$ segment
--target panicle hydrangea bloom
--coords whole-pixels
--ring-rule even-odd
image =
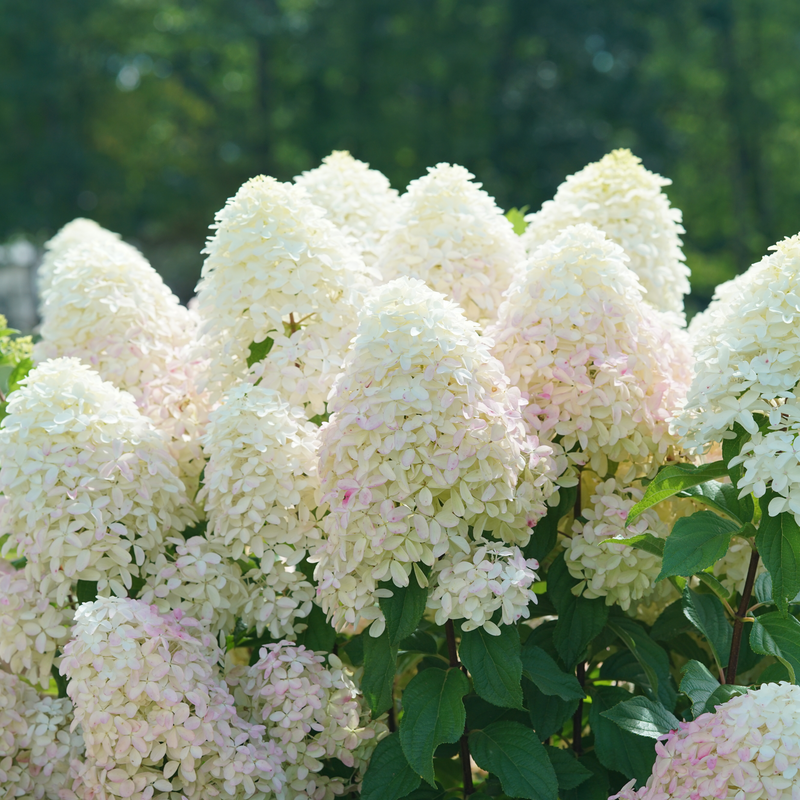
[[[330,800],[350,788],[341,779],[321,775],[325,759],[336,758],[346,766],[360,771],[364,769],[379,738],[389,732],[382,719],[371,722],[368,711],[357,688],[336,654],[324,656],[288,641],[263,646],[258,663],[248,668],[235,668],[227,675],[239,707],[248,707],[251,723],[265,725],[268,736],[284,754],[286,800]]]
[[[766,684],[734,698],[690,722],[680,722],[680,729],[664,734],[656,744],[656,761],[647,784],[636,792],[633,780],[609,800],[777,800],[800,800],[800,687],[783,682]]]
[[[518,272],[500,308],[497,323],[486,331],[495,342],[493,353],[504,364],[507,375],[529,403],[522,412],[531,431],[544,438],[560,437],[560,446],[579,463],[588,462],[601,477],[608,473],[607,461],[645,463],[654,456],[662,457],[675,441],[669,432],[669,421],[682,405],[691,371],[688,339],[683,335],[672,335],[672,329],[658,313],[643,304],[640,285],[621,248],[589,224],[566,227],[555,239],[542,245]]]
[[[197,289],[199,313],[203,321],[201,331],[210,344],[210,384],[214,400],[241,378],[278,390],[292,405],[309,406],[311,414],[323,414],[326,395],[354,329],[362,292],[371,284],[371,274],[342,234],[299,186],[260,176],[247,181],[216,215],[215,231],[204,251],[208,254]],[[259,343],[263,346],[249,350],[252,343]]]
[[[23,676],[32,683],[44,687],[48,686],[57,648],[61,647],[67,641],[71,624],[71,612],[52,605],[49,597],[40,591],[40,582],[31,578],[32,565],[27,565],[24,570],[16,571],[8,562],[0,561],[0,644],[0,660],[6,663],[12,672]]]
[[[33,349],[36,362],[59,357],[76,357],[97,370],[101,377],[133,395],[139,407],[170,440],[171,449],[187,482],[187,492],[194,496],[202,466],[202,455],[196,437],[205,420],[206,403],[197,386],[205,367],[196,344],[196,318],[183,307],[158,274],[138,251],[120,242],[114,244],[91,242],[85,245],[71,247],[56,261],[48,287],[43,293],[41,340]]]
[[[655,580],[661,569],[661,559],[653,554],[626,544],[625,540],[646,532],[660,539],[666,539],[670,530],[661,520],[655,510],[647,510],[628,528],[626,524],[629,511],[644,494],[642,490],[633,486],[623,486],[612,478],[598,484],[591,498],[591,507],[582,509],[582,515],[586,521],[575,520],[572,527],[573,537],[566,542],[565,562],[571,575],[581,582],[572,590],[576,595],[591,598],[604,597],[607,605],[617,604],[624,610],[651,593],[655,587]]]
[[[719,578],[724,587],[730,591],[742,593],[745,585],[752,553],[752,546],[744,539],[734,536],[731,541],[726,554],[714,564],[712,570],[714,575]],[[763,561],[759,560],[756,576],[765,571]]]
[[[531,255],[543,243],[554,238],[566,227],[581,222],[589,223],[603,231],[613,241],[622,247],[630,259],[630,267],[637,275],[646,293],[645,300],[653,306],[682,320],[684,311],[684,295],[689,293],[689,270],[684,263],[680,234],[684,232],[680,210],[672,208],[662,188],[671,184],[670,180],[648,171],[641,165],[641,160],[626,149],[618,149],[570,176],[561,184],[553,200],[545,202],[538,212],[525,216],[528,226],[521,239]]]
[[[144,563],[161,549],[165,533],[178,532],[194,521],[175,462],[167,450],[163,437],[136,407],[132,396],[115,387],[74,357],[40,363],[9,398],[8,413],[0,427],[0,534],[10,534],[2,549],[5,556],[12,549],[27,557],[31,580],[40,582],[39,591],[63,607],[76,580],[98,581],[98,590],[123,596]]]
[[[491,196],[481,189],[481,184],[471,181],[475,176],[461,166],[442,163],[428,169],[428,174],[411,182],[401,200],[401,210],[397,225],[384,237],[378,249],[379,257],[376,267],[386,280],[405,275],[424,280],[431,288],[460,303],[469,319],[484,324],[494,319],[502,296],[518,266],[525,258],[522,242]]]
[[[15,676],[0,670],[0,788],[3,798],[28,798],[32,800],[58,800],[61,790],[68,786],[68,773],[70,762],[82,754],[83,742],[80,730],[70,731],[72,719],[72,706],[67,698],[40,697],[34,689]]]
[[[434,610],[436,624],[443,625],[449,619],[462,619],[461,629],[467,631],[482,627],[491,635],[500,635],[501,631],[490,619],[498,609],[502,614],[501,623],[507,626],[530,616],[529,604],[539,602],[531,586],[538,577],[535,571],[539,565],[535,559],[526,559],[518,547],[487,541],[471,542],[470,553],[456,547],[436,564],[435,586],[428,600],[428,609]]]
[[[399,213],[398,192],[391,187],[387,178],[379,170],[370,169],[368,164],[354,158],[346,151],[334,151],[322,161],[320,166],[295,177],[295,183],[305,189],[313,203],[326,210],[328,218],[347,236],[349,242],[360,254],[366,265],[371,266],[375,263],[378,244],[395,223]]]
[[[273,742],[263,739],[264,727],[251,724],[237,715],[233,697],[214,666],[222,658],[209,634],[192,635],[197,622],[176,611],[163,615],[140,600],[105,598],[78,607],[74,635],[65,648],[60,672],[69,679],[68,693],[75,706],[75,723],[83,725],[86,750],[85,764],[77,766],[73,790],[78,797],[123,797],[135,800],[170,797],[173,791],[189,800],[258,798],[281,792],[284,776],[280,764],[282,753]]]
[[[122,242],[119,234],[109,231],[92,220],[84,218],[76,218],[62,227],[44,246],[44,255],[41,263],[37,271],[37,278],[38,290],[41,298],[46,293],[52,280],[56,262],[71,249],[89,244],[95,244],[101,248],[107,246],[113,249],[121,246],[128,249],[138,256],[138,250]]]
[[[320,602],[336,626],[355,625],[360,618],[379,620],[371,631],[378,636],[384,622],[375,597],[378,582],[390,580],[397,586],[407,586],[412,568],[419,562],[431,566],[454,545],[469,553],[469,527],[477,537],[486,532],[507,544],[524,546],[536,521],[545,513],[544,499],[552,492],[550,448],[524,436],[518,391],[510,387],[499,362],[490,356],[487,342],[477,335],[476,327],[457,306],[417,280],[402,277],[374,291],[367,302],[356,335],[329,400],[333,416],[321,429],[319,469],[322,497],[331,512],[321,520],[325,533],[315,572]],[[417,581],[426,582],[421,569],[415,569]]]

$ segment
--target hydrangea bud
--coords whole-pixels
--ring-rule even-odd
[[[80,730],[70,730],[72,719],[72,705],[67,698],[40,697],[34,689],[15,676],[0,670],[0,785],[4,798],[23,798],[55,800],[69,785],[69,768],[71,761],[80,757],[83,750],[83,740]]]
[[[323,414],[326,396],[354,328],[362,291],[371,283],[371,274],[341,233],[300,187],[262,176],[247,181],[216,216],[215,231],[204,251],[208,254],[197,289],[199,313],[203,321],[201,333],[209,339],[211,351],[210,379],[214,400],[241,379],[260,380],[262,385],[279,391],[292,405],[309,406],[311,414]]]
[[[204,365],[195,346],[196,321],[140,253],[125,243],[90,240],[87,244],[69,247],[56,261],[43,297],[41,339],[34,348],[35,362],[62,357],[75,357],[94,368],[103,379],[132,394],[138,406],[170,440],[170,447],[180,466],[190,495],[194,496],[202,466],[201,452],[195,436],[206,419],[205,401],[197,387]]]
[[[543,438],[559,438],[560,446],[578,464],[588,463],[602,477],[608,473],[608,461],[646,463],[665,454],[674,441],[669,432],[669,422],[682,405],[690,372],[690,354],[686,336],[672,335],[670,327],[657,312],[643,304],[640,283],[627,265],[623,250],[590,224],[567,227],[555,239],[542,245],[518,272],[500,308],[497,323],[486,331],[495,342],[493,353],[504,364],[507,375],[529,403],[522,412],[530,430]]]
[[[214,666],[222,659],[210,634],[193,635],[197,622],[176,611],[161,616],[155,607],[134,599],[104,598],[77,608],[74,637],[65,648],[60,671],[69,679],[68,693],[74,704],[76,723],[83,724],[86,749],[86,762],[78,768],[75,783],[83,787],[89,797],[119,796],[136,800],[149,800],[155,793],[179,792],[189,800],[205,800],[209,797],[236,800],[281,792],[284,776],[280,763],[282,754],[274,742],[263,739],[264,727],[251,724],[237,715],[233,697]]]
[[[636,273],[646,293],[644,299],[654,307],[683,320],[683,299],[690,289],[680,235],[684,232],[680,210],[671,208],[667,197],[661,189],[672,181],[644,169],[640,159],[625,149],[618,149],[567,178],[560,186],[553,200],[545,202],[538,212],[525,216],[528,226],[521,239],[530,255],[542,244],[555,237],[566,227],[582,222],[590,223],[604,232],[608,238],[621,246],[630,259],[630,268]]]
[[[331,512],[321,520],[326,535],[315,572],[320,601],[337,626],[356,624],[360,618],[380,620],[372,632],[377,636],[383,624],[375,593],[381,580],[405,587],[413,568],[419,583],[427,581],[418,564],[432,565],[455,546],[470,552],[470,528],[478,538],[485,532],[500,541],[524,546],[530,536],[530,528],[545,512],[544,499],[552,492],[550,450],[524,435],[518,391],[510,387],[499,362],[490,356],[487,342],[477,335],[477,328],[456,305],[417,280],[402,277],[373,292],[363,311],[355,337],[328,402],[334,416],[322,427],[319,471],[323,501]]]
[[[800,687],[783,682],[766,684],[734,698],[690,722],[681,722],[679,729],[663,735],[656,744],[656,761],[646,785],[635,791],[633,780],[609,800],[694,800],[701,798],[764,800],[800,800]]]
[[[165,533],[178,532],[194,521],[175,463],[162,437],[136,407],[132,396],[115,387],[74,357],[40,363],[10,397],[7,415],[0,428],[0,534],[10,535],[3,547],[4,556],[13,548],[28,559],[31,579],[42,582],[39,590],[63,607],[76,580],[98,581],[98,590],[124,596],[146,560],[160,551]]]
[[[386,280],[406,275],[421,279],[431,288],[460,303],[469,319],[484,324],[494,319],[502,296],[519,264],[524,260],[524,249],[510,222],[505,218],[493,199],[473,180],[474,176],[462,166],[442,163],[428,169],[427,175],[411,182],[402,198],[398,224],[383,239],[378,250],[379,258],[376,266]]]
[[[591,497],[591,506],[582,510],[581,514],[585,521],[575,520],[572,527],[573,537],[566,541],[565,562],[570,574],[581,582],[572,590],[576,595],[591,598],[604,597],[607,605],[617,604],[624,610],[652,593],[656,579],[661,570],[661,559],[653,554],[626,544],[626,540],[642,534],[649,534],[663,540],[669,535],[669,527],[662,522],[654,508],[643,512],[631,526],[625,527],[629,511],[644,494],[640,488],[621,485],[613,478],[600,483]]]
[[[284,754],[285,788],[287,800],[328,800],[351,789],[342,779],[321,775],[326,759],[334,758],[358,772],[364,769],[379,738],[389,732],[382,719],[370,723],[369,713],[357,688],[336,655],[325,656],[284,641],[262,647],[258,662],[248,669],[234,668],[228,678],[239,706],[248,708],[250,722],[266,726],[266,735]]]
[[[378,242],[393,226],[399,213],[398,192],[390,187],[388,179],[379,171],[370,169],[369,165],[352,157],[348,151],[335,151],[322,160],[321,166],[295,177],[295,183],[305,189],[313,203],[326,210],[328,218],[344,233],[352,247],[359,253],[366,265],[371,266],[376,262]]]

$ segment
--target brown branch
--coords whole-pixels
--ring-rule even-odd
[[[744,624],[755,581],[759,558],[758,552],[753,548],[746,580],[741,600],[735,621],[726,680],[727,684],[735,684]]]
[[[466,797],[473,793],[474,789],[472,777],[471,758],[468,742],[468,730],[465,723],[465,728],[459,742],[460,746],[460,759],[462,768],[464,795]],[[466,670],[460,662],[458,658],[454,626],[452,620],[448,620],[445,624],[445,628],[449,659],[451,668],[460,668],[466,675]]]
[[[583,699],[579,699],[578,707],[573,717],[573,735],[572,748],[579,757],[582,753],[583,706]],[[582,688],[585,684],[585,671],[586,667],[585,662],[581,661],[576,668],[576,676]]]

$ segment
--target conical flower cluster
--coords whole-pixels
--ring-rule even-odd
[[[97,581],[99,592],[125,595],[144,562],[160,551],[165,534],[179,532],[194,521],[175,462],[150,420],[139,412],[131,395],[102,380],[98,374],[74,358],[43,362],[29,374],[22,387],[11,395],[0,433],[0,533],[9,535],[2,552],[27,556],[30,578],[37,582],[39,591],[64,606],[77,581]]]
[[[258,662],[248,669],[238,668],[226,677],[234,687],[234,695],[240,708],[248,708],[250,722],[266,726],[266,736],[284,753],[285,791],[287,800],[328,800],[352,788],[341,778],[322,774],[325,760],[334,758],[358,774],[363,770],[380,736],[389,732],[382,720],[370,722],[368,710],[360,693],[338,657],[332,654],[325,656],[285,641],[263,647]]]
[[[326,210],[328,219],[347,237],[349,243],[359,254],[367,266],[371,266],[376,262],[378,244],[382,238],[395,224],[399,213],[398,192],[390,187],[388,179],[379,171],[370,169],[369,165],[352,157],[348,151],[335,151],[323,159],[319,167],[303,173],[294,179],[296,184],[306,190],[313,203]]]
[[[82,724],[86,749],[85,762],[76,766],[76,782],[81,800],[107,796],[147,800],[173,792],[190,800],[235,800],[281,793],[284,780],[280,749],[263,737],[264,729],[239,717],[229,690],[214,666],[220,657],[210,636],[194,635],[194,621],[176,612],[160,616],[154,608],[138,600],[108,598],[81,605],[77,611],[74,637],[66,647],[60,671],[69,679],[68,692],[73,704],[76,723]]]
[[[247,181],[216,216],[215,231],[204,252],[208,254],[197,289],[199,313],[211,352],[210,381],[216,400],[240,379],[259,380],[263,386],[279,391],[292,405],[308,406],[310,415],[325,413],[324,401],[355,326],[361,294],[371,283],[370,273],[342,234],[300,187],[261,176]]]
[[[623,248],[630,260],[630,268],[636,273],[646,294],[644,299],[654,307],[683,319],[683,298],[689,291],[689,271],[684,262],[680,236],[683,232],[680,210],[671,208],[662,187],[672,184],[670,180],[648,171],[641,165],[641,161],[628,150],[616,150],[567,178],[560,186],[553,200],[545,202],[540,211],[525,217],[529,224],[522,238],[529,255],[568,226],[583,222],[592,224]]]
[[[321,603],[336,625],[356,624],[360,618],[379,620],[372,630],[376,636],[384,624],[375,593],[381,580],[405,587],[412,571],[423,586],[427,582],[420,565],[434,566],[438,558],[459,550],[469,553],[472,541],[483,542],[485,535],[513,546],[527,543],[531,527],[544,512],[544,498],[551,492],[549,450],[524,435],[518,391],[510,388],[499,362],[490,356],[487,343],[478,336],[476,324],[466,319],[458,307],[417,280],[402,277],[373,292],[364,310],[357,333],[329,401],[333,416],[322,429],[319,473],[323,501],[331,511],[321,520],[326,535],[315,572]]]
[[[497,323],[486,331],[495,342],[493,353],[504,365],[507,375],[529,403],[522,412],[530,431],[548,440],[557,437],[561,447],[578,464],[587,463],[601,476],[607,475],[609,461],[642,463],[663,455],[675,441],[669,432],[669,421],[681,408],[691,373],[688,340],[643,303],[641,288],[622,249],[592,225],[569,226],[553,240],[542,245],[519,271],[499,311]]]
[[[681,722],[679,729],[662,736],[656,744],[656,761],[647,784],[636,791],[633,780],[611,800],[695,800],[699,798],[762,800],[798,800],[800,793],[800,687],[787,683],[769,683],[734,698],[690,722]]]
[[[411,182],[401,200],[401,211],[397,226],[384,237],[379,248],[379,259],[376,267],[386,280],[406,276],[422,279],[430,288],[459,303],[469,319],[484,325],[495,318],[502,295],[524,257],[524,249],[512,226],[490,196],[473,181],[474,176],[461,166],[442,163],[428,170],[428,174]]]

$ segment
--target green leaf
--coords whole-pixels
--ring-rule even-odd
[[[682,669],[682,679],[680,683],[680,691],[692,701],[692,714],[695,719],[705,710],[706,703],[711,696],[720,686],[719,682],[704,665],[695,660],[689,660]]]
[[[410,766],[430,784],[435,785],[433,757],[437,747],[442,743],[456,743],[464,732],[466,716],[462,697],[469,692],[469,682],[460,668],[455,667],[448,669],[428,669],[414,676],[406,688],[403,697],[403,716],[400,728],[400,737],[403,751]]]
[[[797,683],[800,675],[800,623],[795,617],[785,617],[779,612],[773,612],[756,618],[751,631],[750,638],[751,647],[756,653],[773,656],[786,666],[792,683]]]
[[[531,730],[518,723],[510,722],[496,722],[484,729],[470,732],[469,743],[471,755],[480,768],[497,775],[505,794],[512,798],[524,798],[528,800],[557,800],[558,786],[556,774],[545,749]]]
[[[764,572],[756,577],[754,587],[754,592],[758,603],[769,604],[773,603],[772,592],[772,580],[769,572]]]
[[[585,782],[593,773],[579,761],[572,751],[546,745],[545,749],[556,774],[559,792],[565,791],[576,788]]]
[[[435,788],[425,785],[421,786],[402,799],[404,800],[444,800],[447,796],[449,790],[445,789],[438,781]],[[470,800],[476,796],[470,794]]]
[[[549,696],[555,695],[564,700],[582,699],[586,695],[576,677],[572,674],[562,671],[556,662],[540,647],[533,646],[522,648],[522,657],[523,673],[545,694]]]
[[[400,642],[399,649],[406,652],[414,652],[435,655],[438,651],[438,647],[435,638],[427,632],[418,630]]]
[[[272,338],[266,337],[262,342],[252,342],[249,346],[249,354],[247,360],[247,364],[248,368],[261,361],[269,354],[273,346],[274,342]]]
[[[643,697],[636,697],[617,704],[609,710],[602,713],[603,717],[611,720],[624,730],[639,736],[656,739],[669,731],[679,729],[680,721],[667,709],[663,705]]]
[[[97,591],[98,581],[77,580],[76,593],[78,604],[93,602],[97,599]]]
[[[788,601],[796,596],[800,590],[800,529],[792,512],[783,512],[775,517],[766,516],[762,519],[755,541],[756,547],[772,579],[772,597],[779,610],[788,615]],[[769,499],[766,495],[764,508],[768,507]]]
[[[606,800],[611,793],[608,772],[605,767],[601,764],[593,752],[583,754],[579,758],[579,763],[591,772],[591,779],[583,782],[576,789],[565,789],[560,791],[561,800]]]
[[[643,550],[659,557],[663,557],[665,546],[665,540],[660,539],[649,533],[644,533],[624,540],[625,544],[632,547]]]
[[[742,448],[745,443],[750,440],[751,434],[745,430],[743,426],[738,422],[733,425],[734,437],[722,440],[722,463],[724,463],[730,476],[731,482],[734,486],[738,485],[744,473],[744,466],[741,464],[731,468],[727,466],[734,457],[739,455]]]
[[[538,737],[542,741],[561,731],[564,725],[574,714],[578,706],[579,700],[565,701],[557,696],[550,696],[543,694],[528,678],[523,678],[522,684],[525,703],[529,713],[531,724]]]
[[[706,588],[710,589],[717,597],[726,601],[730,601],[733,595],[714,575],[708,572],[700,572],[695,575],[701,584]]]
[[[53,664],[51,667],[51,675],[56,685],[57,695],[58,698],[64,698],[68,696],[67,687],[68,682],[65,676],[61,675],[58,668]]]
[[[21,382],[27,376],[34,366],[33,361],[29,358],[25,358],[18,363],[11,372],[8,378],[8,390],[7,395],[18,389]]]
[[[718,665],[723,668],[728,664],[733,631],[721,601],[715,595],[707,594],[699,594],[693,591],[687,586],[684,590],[682,597],[684,613],[697,630],[707,639]]]
[[[521,236],[525,231],[528,224],[524,218],[529,206],[526,205],[521,208],[511,208],[505,212],[505,216],[511,223],[516,234]]]
[[[739,524],[709,511],[700,511],[690,516],[678,519],[665,543],[662,568],[657,581],[676,575],[689,577],[711,566],[725,555],[729,547],[731,538],[740,528]]]
[[[522,690],[520,685],[522,673],[521,650],[518,631],[515,626],[500,626],[501,636],[491,636],[482,627],[463,633],[459,649],[459,657],[471,674],[476,693],[494,705],[513,708],[522,708]]]
[[[648,486],[642,499],[628,512],[627,525],[631,524],[641,513],[660,502],[692,486],[704,483],[727,474],[726,468],[722,461],[698,466],[691,464],[680,464],[672,465],[662,468]]]
[[[409,765],[403,752],[399,733],[395,732],[380,741],[372,755],[363,778],[361,800],[399,800],[417,789],[421,782],[421,777]]]
[[[667,642],[688,631],[692,630],[692,626],[684,614],[682,604],[680,600],[676,600],[668,606],[662,612],[653,625],[650,631],[651,638],[656,641]]]
[[[364,671],[361,681],[361,690],[369,705],[374,717],[390,709],[392,702],[392,695],[396,664],[397,648],[390,644],[387,632],[385,630],[380,637],[373,637],[368,634],[362,637],[364,650]]]
[[[483,728],[497,721],[506,720],[518,722],[525,725],[529,724],[528,714],[523,710],[505,708],[494,706],[475,694],[470,694],[463,700],[466,711],[467,726],[469,730]]]
[[[735,486],[729,483],[720,483],[716,481],[709,482],[688,488],[678,494],[682,497],[692,497],[696,502],[714,509],[724,514],[741,526],[751,521],[754,514],[754,504],[751,496],[747,495],[742,498],[738,497],[739,491]]]
[[[642,627],[632,619],[622,616],[618,616],[609,620],[609,627],[618,635],[640,663],[648,680],[649,688],[653,695],[652,699],[656,699],[669,709],[673,708],[678,695],[672,685],[669,658],[665,650],[650,638]]]
[[[628,779],[634,778],[641,784],[645,783],[650,774],[656,755],[654,746],[650,740],[633,734],[621,728],[615,723],[603,716],[603,712],[610,710],[619,703],[631,699],[632,695],[621,687],[598,687],[589,708],[589,719],[595,740],[595,751],[600,763],[608,769],[621,773]]]
[[[386,629],[391,646],[399,646],[402,641],[415,632],[425,610],[428,594],[428,588],[420,586],[413,570],[409,579],[409,584],[405,587],[397,587],[392,581],[379,583],[379,589],[391,591],[392,597],[379,597],[380,608],[386,619]]]
[[[302,645],[311,650],[319,652],[331,652],[336,642],[336,632],[327,620],[324,611],[314,603],[308,616],[304,621],[307,625],[306,629],[297,635],[297,644]]]
[[[577,495],[577,487],[559,488],[559,502],[554,506],[549,506],[544,517],[539,520],[531,532],[531,537],[527,545],[522,549],[526,558],[533,558],[542,562],[555,546],[558,536],[558,525],[561,519],[572,511]]]
[[[709,697],[704,708],[704,712],[714,712],[719,705],[727,702],[734,697],[747,693],[749,687],[726,684],[718,686],[715,690]]]

